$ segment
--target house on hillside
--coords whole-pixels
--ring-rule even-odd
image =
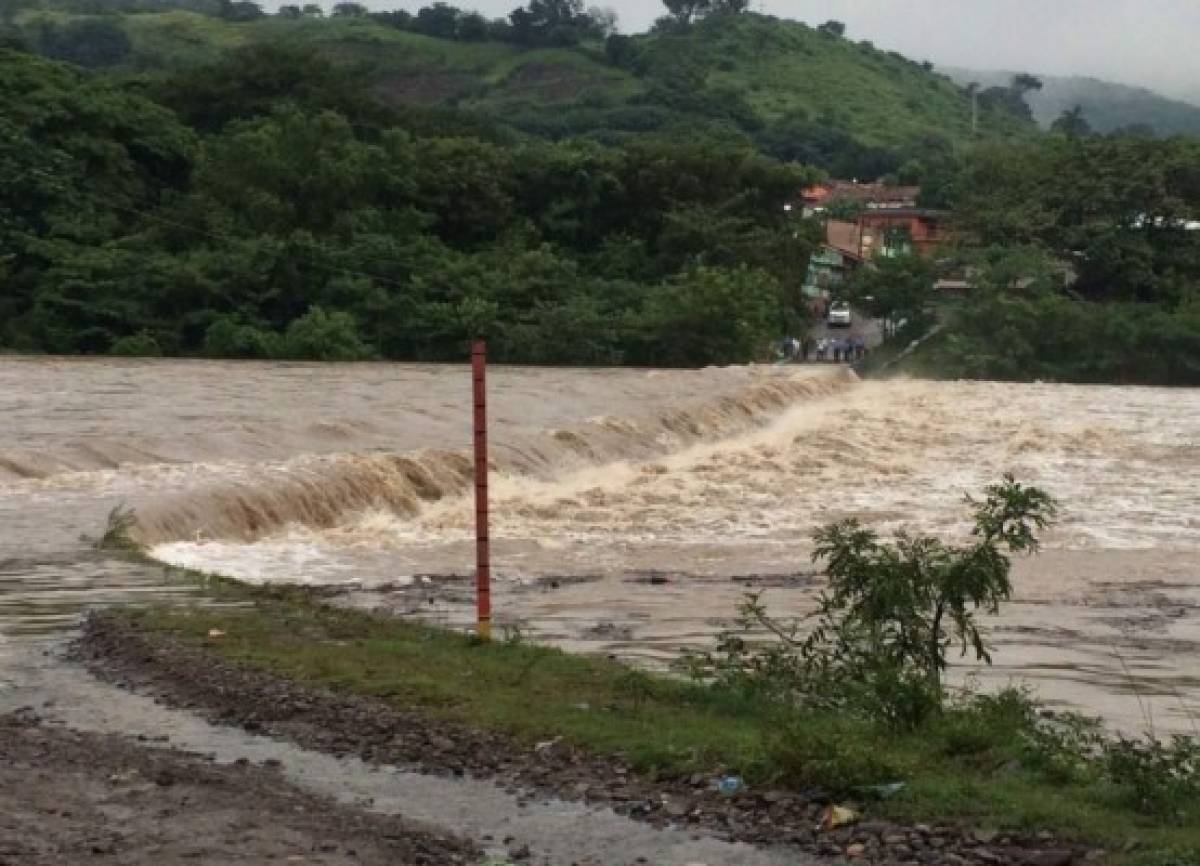
[[[821,215],[828,212],[839,204],[856,205],[865,210],[888,210],[915,207],[920,193],[920,186],[887,186],[881,183],[859,183],[855,181],[832,180],[805,189],[801,195],[805,216]]]
[[[918,206],[920,186],[887,186],[881,183],[862,183],[834,180],[808,188],[801,193],[805,216],[827,216],[826,241],[830,246],[851,251],[862,261],[869,261],[877,256],[893,256],[914,252],[923,256],[930,256],[950,239],[946,224],[949,212]]]
[[[862,260],[853,252],[828,244],[823,244],[812,254],[803,287],[804,295],[810,299],[825,298],[838,295],[840,288],[846,281],[862,264]]]

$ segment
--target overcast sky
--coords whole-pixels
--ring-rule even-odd
[[[815,24],[831,18],[845,21],[851,38],[869,40],[917,60],[982,69],[1011,69],[1049,74],[1081,74],[1150,87],[1174,96],[1200,98],[1200,0],[754,0],[754,9]],[[623,32],[643,30],[664,12],[657,0],[584,0],[590,5],[609,6],[619,11]],[[478,9],[491,17],[505,14],[524,0],[457,0],[454,5]],[[368,0],[371,8],[419,8],[426,0]]]

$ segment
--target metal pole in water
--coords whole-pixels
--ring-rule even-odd
[[[472,363],[474,406],[474,447],[476,526],[476,558],[477,636],[484,640],[491,640],[491,594],[488,477],[488,452],[486,398],[486,343],[482,339],[472,343]]]

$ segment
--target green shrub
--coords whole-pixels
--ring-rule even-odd
[[[1095,758],[1104,744],[1100,721],[1073,713],[1044,713],[1031,721],[1021,729],[1022,763],[1025,767],[1039,773],[1050,781],[1059,784],[1078,782],[1095,771]]]
[[[237,318],[222,316],[214,321],[206,330],[202,351],[206,357],[221,358],[266,359],[277,355],[281,352],[280,339],[277,334],[241,323]]]
[[[1200,739],[1176,734],[1169,742],[1149,736],[1139,740],[1122,736],[1103,744],[1103,764],[1112,781],[1127,790],[1135,807],[1149,815],[1169,819],[1182,818],[1200,799]]]
[[[974,542],[954,547],[932,537],[915,537],[901,531],[890,545],[853,519],[818,530],[814,560],[825,561],[829,587],[820,597],[815,626],[804,633],[801,622],[783,622],[771,618],[757,595],[748,596],[742,606],[737,630],[720,634],[714,650],[685,655],[680,665],[692,677],[720,688],[767,698],[851,711],[896,728],[915,728],[939,712],[946,701],[941,680],[953,645],[989,664],[991,659],[974,616],[980,608],[993,614],[1011,594],[1009,553],[1037,551],[1037,533],[1051,522],[1057,507],[1050,495],[1006,476],[1002,483],[988,487],[983,501],[967,500],[974,510]],[[996,716],[1028,714],[1018,697],[1010,694],[978,706]]]
[[[287,358],[326,361],[355,361],[367,359],[372,356],[371,350],[361,339],[354,319],[350,314],[343,312],[326,313],[321,307],[313,306],[308,313],[290,324],[283,338],[283,353]]]
[[[144,330],[136,334],[122,337],[113,342],[109,351],[111,355],[130,357],[160,357],[163,353],[159,344],[151,332]]]
[[[817,786],[837,794],[912,778],[915,768],[898,760],[893,751],[874,743],[871,728],[851,721],[837,721],[832,716],[826,724],[785,725],[767,741],[768,754],[783,779],[792,787]]]

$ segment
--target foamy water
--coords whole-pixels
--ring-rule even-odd
[[[988,677],[1029,679],[1050,698],[1100,712],[1125,727],[1190,728],[1189,708],[1200,700],[1200,392],[1134,388],[915,382],[856,383],[839,371],[762,368],[679,372],[499,369],[492,379],[494,552],[499,620],[576,650],[612,652],[661,664],[682,646],[704,643],[729,617],[745,589],[764,586],[773,609],[800,615],[810,609],[820,581],[810,575],[811,532],[831,520],[853,515],[886,531],[903,527],[954,539],[966,532],[964,498],[1008,472],[1050,490],[1064,506],[1042,556],[1017,563],[1018,599],[993,626],[997,664]],[[106,509],[121,499],[138,509],[138,534],[163,561],[255,580],[386,587],[351,599],[459,625],[470,621],[467,585],[445,580],[443,591],[424,593],[418,575],[467,575],[473,558],[468,375],[465,368],[394,365],[365,366],[33,361],[0,359],[0,387],[11,428],[0,441],[0,543],[60,555],[78,548],[78,532],[99,530]],[[664,573],[667,583],[641,580],[648,571]]]

